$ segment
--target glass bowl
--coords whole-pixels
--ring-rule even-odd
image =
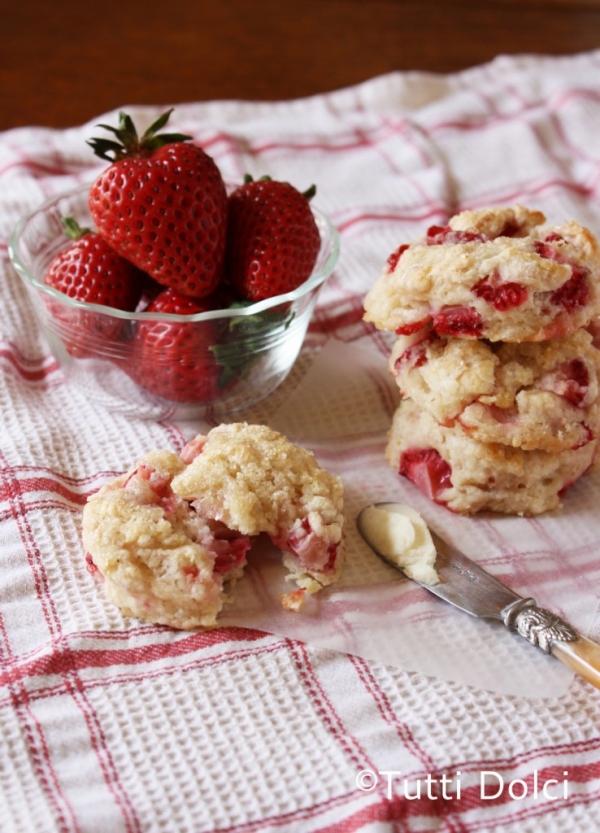
[[[26,285],[34,310],[54,356],[68,380],[84,390],[88,398],[111,410],[145,418],[172,418],[193,419],[209,415],[222,416],[250,406],[268,395],[287,377],[300,351],[320,288],[334,270],[339,254],[339,235],[327,217],[315,207],[311,207],[321,235],[321,246],[313,272],[309,279],[294,291],[242,307],[185,315],[121,311],[100,305],[77,301],[44,284],[43,277],[52,258],[69,243],[64,233],[63,217],[73,217],[81,227],[93,226],[87,203],[88,185],[55,197],[18,222],[9,242],[9,254],[14,267]],[[136,351],[140,332],[153,323],[168,327],[186,327],[185,337],[200,344],[197,365],[199,375],[207,373],[206,343],[210,343],[211,364],[207,384],[199,384],[172,400],[168,385],[161,384],[173,370],[157,361],[151,372],[141,377],[139,355]]]

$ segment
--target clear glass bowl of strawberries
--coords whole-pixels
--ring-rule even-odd
[[[302,193],[288,183],[264,178],[226,186],[212,158],[181,134],[161,132],[171,112],[167,112],[140,137],[128,116],[121,113],[118,128],[102,125],[113,137],[88,141],[96,153],[110,163],[92,184],[53,198],[16,224],[8,249],[14,267],[24,281],[49,345],[67,378],[85,389],[90,399],[112,409],[145,418],[196,418],[208,413],[222,415],[248,407],[272,392],[288,375],[300,351],[321,286],[332,273],[339,255],[339,234],[325,215],[311,204],[312,191]]]

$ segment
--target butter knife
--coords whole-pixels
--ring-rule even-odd
[[[433,531],[429,529],[436,551],[435,570],[440,578],[437,584],[418,583],[432,593],[471,615],[481,618],[500,620],[508,630],[514,631],[546,653],[551,654],[596,688],[600,688],[600,645],[580,634],[561,618],[544,608],[538,606],[533,598],[520,596],[491,575]],[[401,571],[398,564],[375,547],[369,537],[366,525],[361,521],[368,506],[359,513],[356,524],[358,531],[376,554]],[[375,503],[376,508],[382,509],[391,508],[395,503]]]

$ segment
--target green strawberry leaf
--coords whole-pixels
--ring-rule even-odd
[[[133,121],[127,113],[119,112],[119,126],[115,127],[107,124],[101,124],[97,126],[112,133],[119,141],[103,138],[94,138],[87,140],[87,144],[91,146],[95,154],[101,158],[111,162],[118,161],[126,157],[149,152],[168,144],[189,141],[192,137],[188,135],[177,133],[158,133],[166,124],[173,111],[173,107],[160,116],[144,133],[140,139]]]
[[[91,233],[91,229],[88,227],[80,227],[76,220],[72,217],[62,217],[63,231],[65,236],[72,240],[77,240],[87,234]]]

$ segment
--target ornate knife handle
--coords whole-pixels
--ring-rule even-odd
[[[600,645],[579,634],[564,620],[546,609],[537,606],[534,599],[527,598],[518,600],[504,609],[502,613],[505,626],[510,630],[514,630],[526,639],[533,645],[538,647],[546,653],[550,653],[594,686],[600,689]]]

